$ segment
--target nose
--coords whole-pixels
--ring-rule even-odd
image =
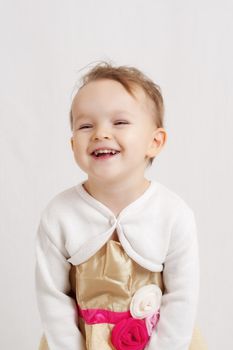
[[[99,126],[98,128],[97,126],[93,134],[93,138],[94,140],[99,139],[111,138],[111,134],[110,130],[106,127],[102,126]]]

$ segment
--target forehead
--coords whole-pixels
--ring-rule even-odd
[[[150,108],[150,102],[144,91],[140,86],[132,85],[133,95],[132,95],[126,90],[122,84],[116,81],[108,79],[100,79],[102,80],[93,81],[88,83],[79,90],[76,94],[73,100],[72,105],[72,111],[74,115],[82,113],[95,111],[100,110],[120,110],[120,109],[133,112],[139,109],[145,112],[148,112],[148,108]]]

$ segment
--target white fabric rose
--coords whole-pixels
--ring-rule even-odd
[[[152,315],[159,309],[161,302],[162,292],[160,288],[155,284],[151,284],[144,286],[137,290],[133,296],[130,305],[130,312],[132,316],[132,317],[136,318],[143,319]]]

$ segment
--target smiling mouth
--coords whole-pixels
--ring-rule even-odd
[[[100,153],[96,155],[94,152],[90,155],[95,159],[106,159],[114,157],[120,153],[120,151],[115,151],[115,153],[111,152],[107,153]]]

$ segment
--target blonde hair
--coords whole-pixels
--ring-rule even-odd
[[[156,125],[159,129],[164,127],[164,104],[162,95],[161,88],[142,72],[138,69],[134,67],[130,66],[113,66],[112,64],[105,61],[102,61],[96,65],[89,70],[86,74],[82,76],[80,89],[89,83],[98,80],[103,79],[107,79],[114,80],[120,83],[126,90],[130,94],[134,97],[133,91],[134,85],[141,87],[145,93],[148,98],[152,101],[154,109],[153,113],[154,115]],[[70,109],[69,118],[70,116],[70,127],[73,132],[73,120],[72,109]],[[149,163],[152,164],[154,158],[150,158]]]

